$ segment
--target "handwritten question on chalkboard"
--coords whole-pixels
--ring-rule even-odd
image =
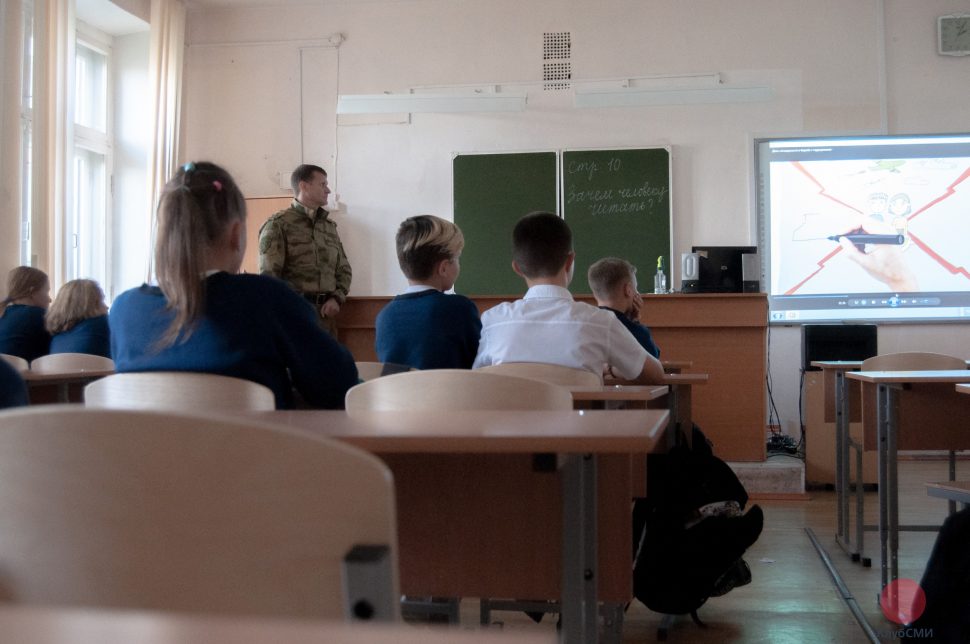
[[[594,216],[601,215],[646,212],[651,210],[665,199],[669,191],[668,185],[654,185],[647,179],[641,183],[625,186],[596,188],[589,185],[594,184],[598,176],[607,179],[609,175],[622,172],[622,159],[614,157],[603,163],[594,160],[580,161],[571,161],[566,164],[566,173],[574,178],[568,184],[565,195],[566,205],[588,205],[590,214]],[[577,188],[577,180],[582,181],[584,178],[587,184],[585,188]]]

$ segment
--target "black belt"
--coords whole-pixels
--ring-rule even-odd
[[[304,292],[300,294],[307,300],[317,306],[321,306],[330,298],[335,296],[332,292],[322,292],[318,293],[310,292]]]

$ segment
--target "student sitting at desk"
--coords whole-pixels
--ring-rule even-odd
[[[541,362],[588,370],[601,375],[606,364],[619,377],[640,384],[659,384],[664,376],[662,364],[644,349],[611,312],[583,303],[575,302],[567,288],[573,276],[575,256],[570,229],[563,219],[551,213],[535,212],[520,219],[513,231],[513,270],[523,277],[529,288],[523,299],[500,304],[482,314],[483,331],[474,368],[507,362]]]
[[[107,314],[108,309],[105,303],[103,291],[95,281],[86,279],[71,280],[62,286],[46,314],[45,325],[51,336],[50,353],[81,353],[101,356],[110,358],[110,338]]]
[[[278,408],[293,406],[293,386],[311,406],[342,408],[345,392],[359,381],[352,355],[318,326],[314,307],[285,283],[273,277],[238,273],[246,247],[245,201],[233,178],[222,168],[209,162],[186,163],[166,185],[159,203],[155,264],[159,287],[142,286],[125,292],[114,303],[109,314],[112,354],[117,371],[182,371],[205,372],[252,380],[273,390]]]
[[[16,369],[4,360],[0,358],[0,409],[5,408],[27,405],[29,400],[25,382]]]
[[[637,290],[636,267],[624,259],[610,257],[599,260],[590,266],[587,277],[598,306],[614,313],[621,322],[653,357],[660,359],[660,350],[655,343],[649,328],[638,321],[643,300]]]
[[[26,266],[19,266],[9,272],[7,286],[7,296],[0,306],[0,353],[18,356],[29,362],[49,352],[50,336],[44,325],[44,315],[51,302],[49,277],[41,270]]]
[[[408,289],[393,299],[377,316],[375,349],[380,362],[406,365],[419,369],[452,368],[470,369],[477,352],[481,327],[477,306],[465,296],[444,293],[453,287],[460,270],[459,258],[464,244],[462,232],[455,224],[431,215],[421,215],[406,219],[400,226],[396,236],[396,247],[399,264],[409,283]]]

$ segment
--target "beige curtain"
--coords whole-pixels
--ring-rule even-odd
[[[22,141],[20,115],[23,60],[23,23],[22,14],[23,8],[21,0],[3,0],[0,4],[0,45],[2,49],[0,56],[4,66],[0,76],[3,82],[0,92],[0,163],[0,298],[4,295],[6,276],[9,271],[19,264],[20,216],[22,204],[21,183],[21,155]]]
[[[73,0],[34,0],[34,37],[33,122],[31,188],[32,197],[31,218],[31,252],[36,258],[35,265],[48,273],[55,289],[66,280],[64,225],[68,216],[72,181],[71,164],[74,137],[71,109],[74,80],[75,20]]]
[[[183,0],[151,0],[151,33],[149,71],[151,91],[152,119],[152,136],[148,167],[148,188],[149,202],[148,209],[151,219],[147,276],[148,282],[153,279],[153,254],[156,225],[155,220],[155,210],[158,199],[167,180],[174,173],[179,157],[178,142],[180,123],[183,55],[184,51],[186,10]]]

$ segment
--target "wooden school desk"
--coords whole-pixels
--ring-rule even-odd
[[[34,607],[10,605],[0,608],[0,630],[5,642],[40,644],[102,644],[109,642],[132,644],[318,644],[326,642],[345,644],[553,644],[555,640],[551,634],[484,631],[477,632],[454,629],[418,628],[404,624],[382,625],[337,623],[328,621],[197,615],[177,613],[109,610],[89,608]]]
[[[59,402],[63,403],[72,402],[72,389],[83,389],[83,386],[93,381],[114,373],[114,369],[98,370],[88,369],[68,372],[42,373],[27,371],[22,374],[28,386],[31,404]],[[51,395],[51,389],[57,390],[55,394]],[[81,402],[79,398],[73,402]]]
[[[621,623],[623,606],[632,598],[630,497],[634,496],[631,460],[661,447],[669,413],[665,410],[593,411],[437,411],[379,412],[303,411],[248,412],[241,415],[304,432],[336,438],[380,455],[394,473],[398,508],[400,581],[402,594],[418,596],[475,597],[510,599],[561,599],[564,642],[596,642],[598,600],[612,604],[614,623]]]
[[[970,432],[966,431],[970,397],[956,392],[953,383],[970,383],[970,370],[941,370],[937,371],[863,371],[846,373],[846,378],[862,382],[864,446],[866,450],[878,450],[879,537],[882,587],[898,577],[898,530],[936,530],[936,526],[900,526],[898,504],[897,450],[957,450],[970,448]]]
[[[704,373],[665,373],[662,386],[668,387],[668,396],[667,407],[670,412],[670,430],[667,437],[668,441],[668,447],[673,445],[676,438],[676,428],[680,428],[684,433],[685,438],[690,441],[692,437],[691,429],[693,422],[693,401],[692,386],[708,384],[709,375]],[[623,388],[633,387],[629,382],[616,379],[607,379],[604,387],[619,386]],[[655,401],[660,396],[652,396],[648,401]],[[719,445],[715,441],[715,449]]]

